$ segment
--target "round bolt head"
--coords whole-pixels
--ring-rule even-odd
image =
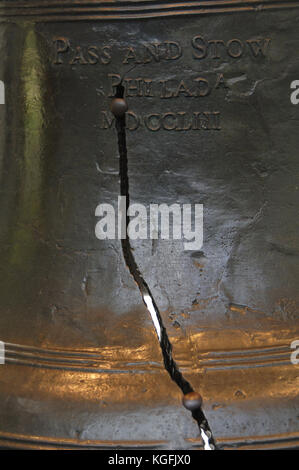
[[[191,392],[185,395],[184,395],[182,400],[184,407],[190,411],[195,411],[195,410],[200,408],[202,404],[202,398],[200,394],[196,392]]]
[[[122,98],[114,98],[111,103],[111,111],[114,115],[116,117],[120,117],[124,116],[124,115],[128,109],[128,106],[126,101]]]

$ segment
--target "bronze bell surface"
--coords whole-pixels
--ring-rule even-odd
[[[203,449],[206,437],[214,449],[298,448],[298,315],[299,241],[298,218],[299,184],[297,88],[299,35],[299,1],[238,1],[220,0],[192,2],[126,1],[7,0],[0,5],[0,123],[0,261],[0,337],[4,355],[0,370],[0,444],[2,448],[61,449]],[[143,237],[135,240],[122,237],[97,238],[98,204],[112,205],[126,229],[131,219],[118,211],[120,198],[126,196],[125,209],[130,204],[180,206],[200,204],[203,208],[203,241],[190,249],[182,238]]]

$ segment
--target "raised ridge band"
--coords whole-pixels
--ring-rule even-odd
[[[51,369],[58,369],[97,373],[128,373],[133,371],[136,373],[150,372],[154,373],[163,369],[162,364],[147,360],[146,357],[139,361],[125,360],[117,361],[107,353],[105,349],[91,350],[77,350],[56,349],[38,348],[22,345],[9,343],[5,343],[5,363],[11,364]],[[204,352],[197,358],[196,369],[238,369],[281,366],[290,364],[290,349],[288,345],[279,345],[259,348],[225,351],[214,351]],[[181,368],[186,369],[192,368],[194,371],[194,364],[184,361]],[[117,347],[115,351],[117,357]]]
[[[59,449],[63,450],[74,449],[114,449],[160,449],[167,448],[168,441],[108,441],[86,440],[81,440],[69,438],[60,438],[25,435],[9,433],[0,431],[0,446],[7,448],[29,449]],[[296,449],[299,445],[299,433],[289,433],[276,435],[262,436],[250,436],[230,438],[218,438],[217,441],[219,448],[226,449],[235,449],[240,450],[259,449],[263,450],[272,449]],[[200,439],[185,439],[187,448],[202,449],[202,444]]]
[[[216,14],[239,12],[271,10],[280,9],[295,8],[299,8],[299,1],[295,0],[263,0],[265,1],[251,0],[242,1],[238,0],[207,0],[198,2],[192,1],[187,2],[177,1],[167,2],[148,0],[134,0],[128,1],[120,0],[113,2],[83,0],[70,2],[69,0],[63,0],[59,2],[56,0],[37,1],[6,0],[0,4],[0,19],[3,21],[8,21],[20,19],[41,22],[96,20],[111,20],[136,19],[162,17],[174,16]]]

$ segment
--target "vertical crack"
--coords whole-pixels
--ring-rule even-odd
[[[165,368],[171,378],[181,390],[184,395],[194,392],[192,386],[183,376],[173,358],[172,349],[172,345],[170,341],[159,310],[148,285],[141,274],[137,264],[133,255],[132,249],[128,235],[127,235],[130,218],[128,215],[128,209],[130,204],[127,151],[126,138],[126,119],[125,112],[114,113],[116,120],[115,124],[118,137],[119,161],[120,187],[120,195],[125,197],[125,217],[126,237],[121,239],[122,250],[126,264],[140,291],[143,301],[147,308],[151,316],[161,348]],[[213,450],[217,447],[207,420],[200,405],[196,409],[192,409],[192,415],[199,427],[205,450]],[[124,86],[118,85],[116,91],[115,98],[123,99],[124,95]]]

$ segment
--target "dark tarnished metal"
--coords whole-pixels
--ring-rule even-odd
[[[110,105],[121,83],[129,106],[126,116],[127,173],[130,202],[145,204],[204,204],[204,240],[202,248],[186,252],[182,240],[132,240],[135,263],[159,310],[178,370],[203,398],[203,411],[220,448],[289,448],[298,446],[298,365],[291,363],[291,343],[299,339],[298,316],[299,241],[298,204],[299,200],[298,119],[299,107],[291,103],[291,82],[299,79],[298,1],[275,1],[143,2],[111,2],[15,0],[0,4],[0,79],[5,85],[5,105],[0,104],[0,340],[5,342],[5,364],[0,366],[0,443],[2,447],[25,448],[165,448],[203,448],[196,422],[182,405],[180,389],[169,376],[152,321],[124,258],[121,240],[98,240],[95,235],[96,209],[99,203],[112,203],[117,209],[119,190],[119,158],[118,137]]]

